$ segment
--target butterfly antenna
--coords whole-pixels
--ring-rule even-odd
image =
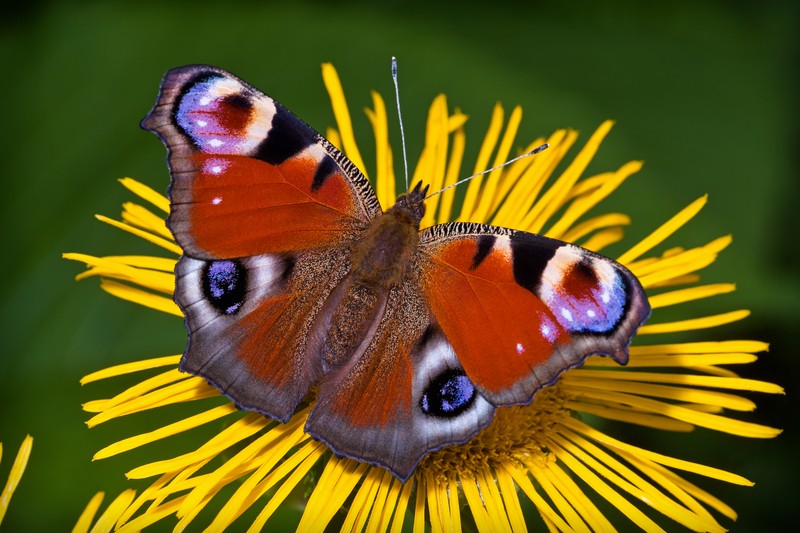
[[[404,131],[400,102],[397,69],[397,60],[393,55],[391,63],[392,76],[394,85],[399,123],[400,127],[401,141],[403,155],[404,171],[406,191],[410,190],[409,189],[408,167]]]
[[[521,159],[538,154],[549,147],[549,144],[545,143],[530,151],[516,157],[501,164],[478,173],[460,180],[433,193],[427,196],[425,199],[426,200],[447,190],[455,187],[465,182],[493,171],[511,164]]]

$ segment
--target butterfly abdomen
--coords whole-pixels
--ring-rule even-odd
[[[325,372],[345,364],[357,362],[365,351],[384,315],[390,291],[406,282],[418,244],[419,217],[402,204],[391,209],[371,222],[362,238],[354,243],[350,258],[351,264],[350,273],[330,295],[318,325],[319,336],[323,338],[320,348]]]

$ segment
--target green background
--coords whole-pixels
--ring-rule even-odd
[[[743,417],[787,429],[776,441],[753,441],[700,430],[688,435],[623,429],[626,438],[646,447],[736,472],[756,482],[752,490],[700,479],[699,484],[729,503],[741,514],[738,523],[721,522],[737,531],[763,531],[798,524],[795,497],[798,446],[797,351],[794,341],[799,311],[797,225],[798,179],[798,10],[794,2],[681,2],[664,4],[571,2],[524,3],[486,2],[184,2],[143,2],[30,3],[3,14],[0,24],[1,98],[4,123],[0,131],[1,227],[3,248],[0,332],[0,439],[5,447],[0,476],[4,481],[17,447],[27,432],[35,437],[32,458],[4,522],[6,531],[69,529],[95,490],[106,490],[112,497],[127,485],[122,473],[135,465],[165,457],[181,439],[91,464],[92,453],[115,440],[157,426],[150,415],[122,419],[88,431],[80,403],[112,394],[125,380],[79,387],[80,376],[112,364],[181,352],[185,337],[182,321],[116,299],[98,290],[96,280],[74,283],[81,266],[59,259],[65,250],[102,255],[158,251],[92,219],[95,212],[117,217],[122,202],[133,198],[115,179],[130,175],[163,192],[169,182],[161,143],[137,125],[153,103],[161,75],[172,66],[207,62],[232,71],[276,98],[320,131],[334,123],[320,77],[320,62],[332,61],[338,69],[354,116],[363,154],[371,153],[372,139],[360,109],[370,104],[370,88],[390,99],[389,57],[398,55],[410,160],[419,152],[428,104],[440,91],[470,116],[465,174],[474,158],[494,101],[523,105],[525,113],[519,144],[563,126],[579,129],[582,141],[607,117],[618,122],[589,170],[610,170],[633,158],[647,163],[606,205],[632,215],[631,244],[701,194],[710,193],[710,204],[670,245],[696,245],[732,232],[735,241],[703,279],[738,283],[738,292],[679,309],[681,319],[748,307],[754,314],[743,322],[683,337],[707,340],[735,338],[767,340],[773,347],[758,363],[740,369],[745,376],[771,380],[788,388],[788,397],[753,396],[760,410]]]

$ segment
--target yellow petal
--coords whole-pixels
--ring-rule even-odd
[[[112,531],[118,518],[122,513],[130,504],[136,495],[136,491],[131,489],[127,489],[120,494],[109,506],[103,514],[98,519],[90,533],[103,533]]]
[[[542,229],[556,212],[563,207],[571,189],[578,180],[598,150],[601,143],[612,127],[613,121],[605,121],[592,135],[585,145],[563,173],[549,188],[531,210],[528,216],[532,218],[526,227],[520,228],[533,233],[542,233]]]
[[[131,178],[126,177],[119,180],[121,184],[136,195],[149,202],[164,212],[169,213],[170,208],[169,201],[165,196],[157,192],[151,188]]]
[[[109,457],[141,446],[202,425],[237,411],[236,407],[232,404],[225,404],[200,414],[191,416],[153,431],[125,439],[117,442],[100,450],[93,456],[93,460],[97,460]]]
[[[562,424],[585,436],[608,447],[612,447],[642,458],[658,463],[665,466],[693,473],[734,484],[748,486],[753,486],[752,482],[741,476],[724,471],[719,469],[682,460],[660,454],[638,447],[630,445],[618,440],[583,422],[571,418],[565,420]]]
[[[101,221],[130,233],[139,237],[178,255],[182,255],[182,251],[180,247],[172,241],[163,238],[146,231],[136,228],[128,224],[111,219],[102,215],[96,215],[96,218]]]
[[[323,81],[330,98],[332,107],[339,132],[341,136],[341,141],[344,152],[354,165],[366,176],[368,175],[359,150],[356,143],[349,111],[338,74],[333,66],[329,63],[324,63],[322,66]]]
[[[377,198],[384,210],[395,204],[396,190],[391,147],[389,143],[388,122],[386,106],[379,93],[371,91],[374,110],[365,109],[367,116],[371,123],[375,138],[376,152],[376,176],[375,181]]]
[[[26,435],[21,444],[10,470],[9,475],[3,490],[0,494],[0,525],[6,513],[10,500],[18,485],[26,468],[30,455],[33,443],[33,439],[30,435]],[[0,453],[3,448],[0,445]]]
[[[652,233],[629,250],[618,257],[617,261],[626,265],[634,261],[652,249],[674,233],[690,220],[703,208],[707,201],[707,195],[704,196],[693,202],[665,223]]]
[[[104,492],[97,492],[92,498],[85,508],[72,530],[72,533],[88,533],[89,529],[94,521],[94,517],[104,498]]]
[[[638,329],[638,335],[679,332],[710,328],[738,321],[743,319],[750,315],[750,311],[746,310],[738,310],[730,312],[699,318],[679,321],[656,324],[646,324]]]
[[[501,105],[498,102],[494,107],[489,127],[485,136],[474,167],[473,174],[477,174],[488,168],[488,162],[499,138],[502,128],[504,112]],[[470,181],[467,190],[458,219],[460,221],[466,221],[475,220],[474,216],[479,194],[484,176],[480,176]]]
[[[108,378],[165,366],[177,366],[182,355],[173,355],[158,358],[142,360],[110,367],[90,374],[84,377],[80,381],[81,385]]]
[[[147,291],[124,284],[109,280],[104,279],[101,283],[101,288],[110,294],[124,300],[176,316],[182,317],[183,315],[179,308],[172,299],[156,295]]]

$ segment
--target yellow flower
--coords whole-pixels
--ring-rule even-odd
[[[207,505],[213,509],[209,530],[224,529],[253,507],[249,528],[258,531],[295,489],[310,487],[298,530],[321,531],[333,523],[343,530],[398,531],[411,519],[414,531],[461,531],[463,519],[472,520],[479,531],[524,531],[538,520],[522,507],[535,509],[549,530],[613,529],[595,501],[606,500],[637,526],[649,531],[661,530],[651,516],[655,513],[696,531],[724,531],[718,516],[736,519],[734,510],[681,475],[686,472],[741,485],[753,484],[736,474],[656,453],[617,439],[604,431],[604,420],[624,422],[656,431],[686,432],[702,427],[744,437],[770,438],[780,431],[727,416],[727,411],[753,411],[755,404],[735,391],[782,393],[777,385],[738,377],[727,365],[751,363],[768,345],[752,340],[662,343],[658,335],[718,327],[747,317],[746,309],[665,323],[659,310],[733,291],[732,283],[699,284],[700,274],[732,240],[727,235],[695,248],[671,247],[659,254],[652,252],[701,211],[707,200],[702,196],[616,258],[641,279],[655,311],[630,348],[630,362],[624,369],[605,358],[590,358],[583,367],[565,372],[555,385],[542,390],[530,406],[499,408],[492,424],[466,444],[446,448],[428,455],[404,485],[382,468],[337,457],[303,431],[309,408],[299,411],[284,425],[254,413],[241,412],[201,378],[178,372],[179,355],[139,361],[102,370],[83,378],[82,384],[138,372],[142,381],[111,398],[86,403],[90,427],[132,414],[190,401],[197,414],[109,445],[95,454],[95,459],[109,457],[220,419],[227,425],[204,443],[184,439],[185,453],[146,464],[127,472],[128,478],[152,480],[138,495],[123,493],[102,518],[105,525],[131,532],[174,515],[178,531],[188,526]],[[547,141],[551,148],[469,182],[459,208],[454,188],[429,200],[423,226],[454,220],[472,220],[539,233],[598,251],[622,239],[629,217],[621,213],[588,214],[642,166],[638,161],[590,177],[583,174],[613,124],[604,122],[570,161],[566,155],[578,139],[575,131],[559,130],[522,148],[524,153]],[[115,296],[180,317],[181,313],[172,300],[175,262],[181,252],[165,226],[169,200],[142,184],[126,177],[121,183],[149,206],[126,202],[120,222],[99,215],[98,219],[141,237],[166,250],[169,257],[64,255],[89,266],[78,278],[101,276],[101,287]],[[522,114],[518,106],[508,115],[497,105],[473,169],[463,170],[466,115],[450,111],[443,94],[434,99],[428,117],[424,148],[416,164],[412,183],[424,178],[434,192],[464,176],[510,160]],[[372,180],[383,207],[393,205],[396,193],[385,103],[379,94],[372,93],[373,108],[365,110],[374,130],[377,162]],[[364,169],[338,76],[331,65],[322,66],[338,127],[326,134],[359,168]],[[96,496],[80,520],[86,530],[103,497]]]
[[[0,523],[1,525],[7,511],[10,500],[19,483],[26,468],[31,451],[33,442],[33,438],[28,434],[21,444],[11,468],[7,481],[0,495]],[[2,443],[0,443],[0,459],[2,459]]]

